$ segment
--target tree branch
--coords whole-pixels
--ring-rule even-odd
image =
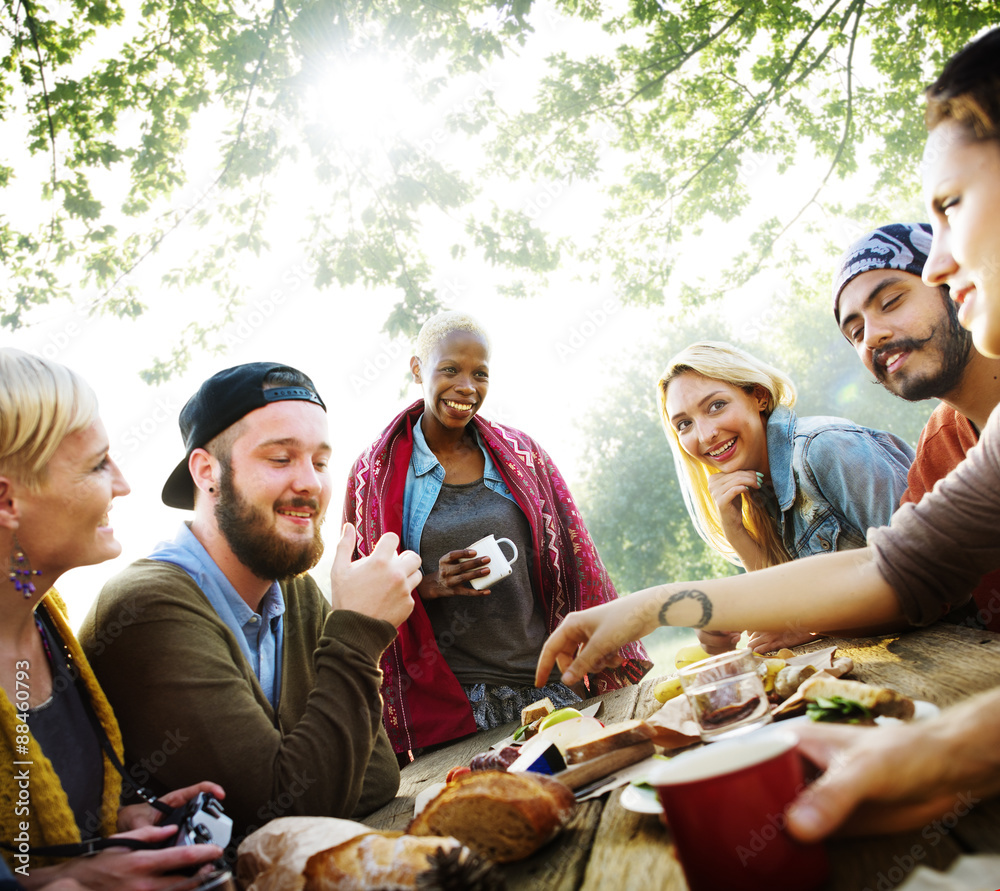
[[[32,11],[29,0],[22,0],[21,4],[25,13],[25,22],[28,28],[38,61],[40,79],[48,129],[50,138],[52,161],[51,170],[53,194],[57,188],[58,179],[57,174],[57,163],[56,138],[49,94],[45,78],[45,67],[39,42],[35,16]],[[49,226],[54,236],[55,226],[55,217],[53,216]]]
[[[252,96],[269,51],[279,13],[284,14],[287,23],[287,13],[285,12],[283,0],[275,0],[268,25],[267,38],[249,84],[235,139],[231,147],[222,170],[200,197],[178,216],[171,226],[154,239],[148,248],[113,281],[91,305],[95,306],[103,300],[129,275],[143,262],[158,250],[163,241],[179,228],[182,224],[224,180],[231,167],[245,131],[245,124]]]
[[[842,0],[833,0],[833,2],[800,41],[780,73],[771,79],[771,85],[744,116],[743,121],[713,153],[671,196],[673,199],[687,190],[690,186],[708,167],[712,165],[731,144],[743,135],[760,115],[771,103],[779,85],[791,70],[798,57],[804,49],[808,42]]]
[[[806,210],[814,203],[839,164],[849,139],[853,121],[853,87],[852,82],[853,68],[852,64],[859,26],[864,10],[864,0],[853,0],[847,16],[853,12],[855,17],[849,45],[846,69],[847,77],[846,92],[847,104],[843,134],[831,164],[825,176],[811,197],[776,235],[770,239],[757,261],[746,274],[740,277],[742,282],[746,282],[760,271],[764,260],[770,256],[776,243],[801,217]]]
[[[668,76],[676,71],[691,58],[696,55],[716,40],[733,26],[744,13],[744,9],[740,8],[714,33],[709,35],[704,39],[682,54],[677,62],[663,71],[659,76],[633,93],[627,100],[620,104],[622,109],[650,89],[662,83]],[[835,0],[835,4],[840,0]]]

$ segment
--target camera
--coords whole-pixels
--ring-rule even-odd
[[[220,802],[209,793],[201,792],[195,797],[162,818],[158,825],[175,825],[179,827],[176,836],[166,842],[166,846],[178,846],[200,844],[215,844],[225,849],[231,839],[232,819],[225,814]]]

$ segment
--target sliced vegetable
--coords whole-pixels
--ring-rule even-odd
[[[871,710],[860,703],[837,696],[829,698],[819,698],[815,701],[808,703],[806,713],[812,721],[821,721],[847,723],[870,723],[873,719]]]

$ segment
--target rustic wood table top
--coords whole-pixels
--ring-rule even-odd
[[[572,820],[562,834],[529,859],[502,867],[510,891],[603,891],[610,888],[681,891],[687,887],[668,832],[656,816],[635,813],[620,806],[621,788],[599,798],[580,803]],[[893,688],[913,698],[931,701],[942,708],[1000,684],[1000,634],[941,623],[929,628],[879,638],[817,641],[799,651],[837,644],[840,654],[853,658],[855,679]],[[828,891],[884,891],[897,887],[917,864],[943,870],[960,854],[972,852],[1000,853],[1000,798],[977,803],[965,817],[951,814],[916,831],[877,838],[833,840],[827,846],[831,867]],[[468,765],[474,755],[514,733],[514,724],[479,734],[420,757],[403,770],[398,798],[364,820],[374,828],[404,830],[412,815],[414,796],[429,784],[443,781],[450,767]],[[604,695],[601,719],[606,723],[647,717],[660,706],[652,696],[653,678],[639,685]]]

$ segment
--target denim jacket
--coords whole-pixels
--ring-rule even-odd
[[[422,413],[413,427],[413,450],[406,477],[403,505],[403,537],[402,546],[419,554],[422,530],[440,492],[445,476],[445,470],[428,446],[421,427]],[[489,453],[482,444],[474,427],[469,426],[485,458],[484,483],[487,487],[516,503],[515,499],[494,464]]]
[[[915,451],[894,434],[858,426],[844,419],[824,416],[797,417],[788,407],[778,406],[767,422],[768,459],[776,504],[766,497],[787,551],[795,559],[818,553],[864,547],[868,527],[887,526],[907,486],[907,473]]]

